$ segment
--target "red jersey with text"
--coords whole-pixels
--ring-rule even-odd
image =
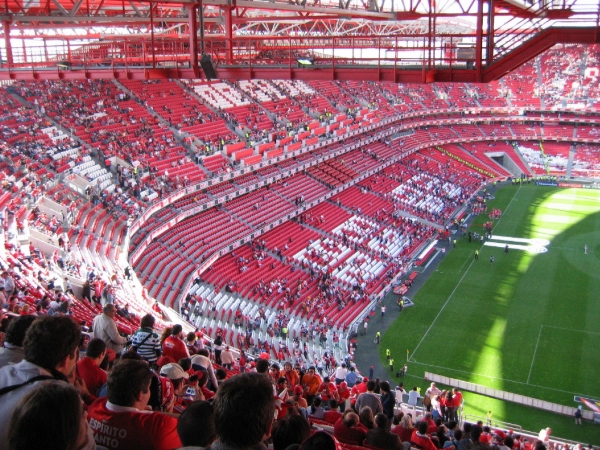
[[[147,411],[139,411],[132,408],[126,408],[109,404],[106,398],[100,398],[92,403],[88,409],[88,420],[93,431],[96,444],[112,450],[132,449],[141,450],[170,450],[181,447],[181,443],[177,433],[177,419],[162,413]]]

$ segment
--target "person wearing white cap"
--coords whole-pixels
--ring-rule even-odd
[[[212,363],[208,356],[208,350],[204,349],[199,350],[198,354],[193,356],[191,359],[193,371],[203,370],[207,371],[209,376],[210,381],[214,391],[218,387],[218,383],[213,368]]]
[[[173,412],[179,414],[188,406],[190,402],[187,402],[182,398],[185,392],[185,380],[189,379],[189,374],[183,370],[183,369],[178,363],[170,363],[163,366],[160,370],[160,375],[166,377],[173,383],[176,400],[173,408]]]
[[[189,374],[183,370],[183,369],[179,364],[175,363],[170,363],[163,366],[160,370],[160,374],[168,378],[172,381],[187,379],[189,378]]]

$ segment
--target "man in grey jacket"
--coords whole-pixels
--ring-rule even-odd
[[[68,315],[59,317],[41,317],[35,320],[27,331],[23,344],[25,359],[17,364],[6,366],[0,369],[0,424],[0,450],[5,450],[7,446],[7,427],[12,414],[20,400],[41,382],[46,381],[66,383],[68,379],[73,379],[79,354],[78,347],[81,333],[78,325]],[[89,395],[85,386],[75,381],[75,386]],[[92,437],[87,448],[96,448]],[[91,436],[91,428],[87,432]]]
[[[383,412],[383,410],[380,398],[378,395],[374,394],[376,383],[374,380],[369,380],[367,383],[367,392],[360,394],[357,399],[355,405],[355,410],[359,413],[364,406],[369,406],[375,415]]]
[[[93,338],[97,338],[101,339],[106,343],[107,347],[116,353],[120,353],[127,341],[128,340],[120,335],[114,318],[116,313],[116,307],[112,304],[108,304],[103,307],[103,313],[95,317],[92,324],[93,332]]]
[[[0,350],[0,368],[10,364],[16,364],[22,361],[24,357],[24,351],[22,347],[26,332],[36,318],[35,316],[28,315],[30,316],[21,316],[13,319],[8,326],[5,336],[5,340],[2,347]]]

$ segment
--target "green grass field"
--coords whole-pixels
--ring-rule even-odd
[[[497,247],[468,242],[467,236],[459,238],[455,249],[451,249],[434,273],[414,297],[415,307],[406,309],[384,336],[379,352],[383,360],[385,348],[390,348],[393,355],[404,355],[410,349],[409,374],[418,378],[426,371],[560,404],[574,406],[573,395],[580,395],[600,399],[600,190],[568,189],[524,185],[502,187],[487,209],[498,208],[504,211],[500,219],[494,220],[493,239]],[[537,430],[552,425],[557,436],[600,444],[600,427],[589,424],[576,428],[571,418],[467,393],[465,413],[483,416],[488,409],[492,409],[495,419],[520,424],[527,430]],[[490,219],[483,213],[468,230],[481,233],[483,223]],[[504,253],[504,244],[510,245],[508,254]],[[479,250],[479,260],[474,259],[475,250]],[[588,254],[584,253],[584,245],[588,245]],[[537,252],[528,251],[532,245]]]

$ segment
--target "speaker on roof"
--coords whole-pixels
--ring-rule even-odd
[[[210,55],[204,54],[200,60],[200,64],[207,80],[210,80],[218,78],[216,68],[212,60]]]

